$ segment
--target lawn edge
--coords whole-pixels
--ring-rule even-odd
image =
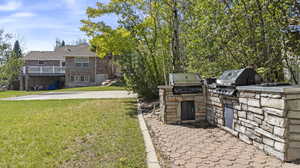
[[[139,124],[141,131],[143,135],[146,152],[147,158],[147,167],[150,168],[161,168],[160,164],[159,163],[153,143],[148,129],[145,122],[144,117],[142,113],[142,112],[139,102],[138,105],[138,116]]]

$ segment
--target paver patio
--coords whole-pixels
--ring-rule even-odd
[[[279,160],[271,156],[268,156],[263,152],[251,145],[246,144],[220,128],[210,127],[201,127],[178,125],[166,125],[158,120],[157,116],[150,114],[146,114],[145,119],[151,132],[154,143],[162,159],[163,167],[178,168],[207,168],[211,167],[218,168],[227,167],[246,168],[250,167],[255,168],[300,168],[300,164],[290,163],[283,163]]]

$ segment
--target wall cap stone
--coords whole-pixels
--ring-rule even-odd
[[[273,93],[271,92],[280,93],[300,93],[300,86],[295,85],[287,86],[270,87],[265,87],[257,85],[251,85],[247,86],[241,86],[237,87],[237,90],[240,91],[246,91],[263,92],[269,92]]]

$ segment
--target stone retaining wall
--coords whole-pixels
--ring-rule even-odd
[[[286,101],[287,113],[287,119],[288,124],[286,136],[288,140],[287,151],[287,157],[289,160],[293,160],[300,159],[300,103],[299,98],[300,100],[300,94],[294,94],[290,95],[286,95],[285,97]]]
[[[208,89],[207,96],[207,119],[209,123],[216,125],[227,130],[240,139],[248,144],[252,144],[265,152],[282,160],[288,161],[300,159],[300,94],[269,93],[246,91],[241,91],[237,93],[237,97],[228,97],[213,93],[212,90]],[[234,111],[233,129],[231,129],[224,127],[224,104],[232,103]]]

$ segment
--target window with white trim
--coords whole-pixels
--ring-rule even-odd
[[[75,76],[75,81],[80,81],[80,76],[76,75]]]
[[[84,77],[84,81],[87,82],[89,82],[89,75],[85,75]]]
[[[73,75],[75,76],[71,76],[71,81],[74,82],[89,82],[90,76],[88,75]]]
[[[76,67],[88,67],[89,65],[89,58],[77,57],[75,57],[75,63]]]

